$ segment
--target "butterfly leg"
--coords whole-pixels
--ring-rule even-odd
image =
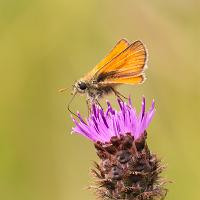
[[[165,188],[165,193],[162,199],[160,200],[164,200],[168,192],[167,188],[166,190]]]
[[[122,97],[123,98],[127,100],[129,99],[123,95],[119,92],[113,88],[112,89],[112,90],[117,97],[122,101],[123,101]]]
[[[86,102],[88,110],[88,118],[91,112],[91,103],[90,99],[87,99]]]
[[[99,105],[102,110],[103,108],[97,99],[95,101],[97,105]]]

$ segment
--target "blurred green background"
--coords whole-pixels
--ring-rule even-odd
[[[57,0],[0,0],[0,83],[1,87],[0,108],[0,199],[9,200],[90,200],[95,199],[93,194],[85,188],[91,183],[90,172],[92,161],[97,159],[92,143],[83,137],[70,134],[73,124],[67,111],[67,103],[70,98],[70,92],[72,83],[93,67],[114,45],[118,40],[124,37],[131,41],[141,39],[147,46],[149,53],[148,69],[146,73],[148,78],[145,84],[137,87],[127,86],[120,87],[120,91],[127,95],[131,94],[133,101],[139,110],[143,93],[147,97],[148,107],[153,98],[155,99],[157,112],[148,131],[149,135],[148,142],[151,149],[159,155],[168,166],[166,171],[163,175],[175,183],[168,185],[169,191],[166,199],[171,200],[179,199],[184,200],[200,199],[199,189],[200,185],[200,125],[199,121],[200,99],[199,79],[200,71],[200,22],[200,2],[196,0],[140,1],[126,0],[122,1],[110,0],[91,0],[79,1]],[[73,110],[79,110],[87,115],[84,97],[78,97],[73,104]],[[58,93],[58,88],[69,87],[68,91],[62,94]],[[114,97],[106,97],[113,101]]]

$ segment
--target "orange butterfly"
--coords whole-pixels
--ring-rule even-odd
[[[147,52],[144,45],[141,41],[136,41],[130,44],[125,39],[121,39],[106,57],[87,74],[79,80],[75,82],[73,94],[74,96],[78,93],[87,94],[87,101],[90,105],[93,102],[98,104],[98,99],[108,93],[112,92],[119,97],[123,96],[115,89],[117,85],[122,84],[129,84],[134,85],[143,83],[145,79],[144,72],[147,60]]]

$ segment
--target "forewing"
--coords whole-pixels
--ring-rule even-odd
[[[142,42],[140,41],[136,41],[119,54],[109,62],[101,68],[99,70],[96,74],[96,81],[102,84],[116,84],[122,83],[129,84],[136,84],[140,83],[144,81],[144,76],[142,75],[146,64],[147,53],[145,48]]]
[[[96,73],[104,66],[110,61],[123,51],[129,46],[129,44],[127,40],[123,39],[121,39],[114,47],[105,58],[94,67],[85,77],[87,79],[93,78]]]

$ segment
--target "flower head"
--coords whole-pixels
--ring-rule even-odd
[[[140,138],[142,136],[149,125],[155,112],[155,105],[153,100],[151,107],[147,113],[145,110],[146,106],[146,102],[143,96],[141,110],[138,115],[135,108],[134,108],[130,98],[128,104],[118,99],[118,102],[120,109],[119,111],[114,110],[109,102],[107,100],[107,109],[105,112],[102,108],[93,103],[90,115],[85,122],[79,113],[78,114],[79,121],[73,118],[73,120],[76,126],[73,128],[73,132],[78,133],[86,137],[95,142],[99,141],[103,143],[109,142],[112,137],[115,136],[119,137],[127,134],[128,133],[136,139]]]
[[[79,113],[78,114],[79,121],[73,118],[72,118],[75,124],[73,131],[86,137],[93,141],[97,154],[100,159],[99,163],[95,162],[95,169],[92,169],[92,173],[96,178],[96,185],[92,187],[100,198],[106,200],[114,199],[139,200],[152,200],[157,199],[159,200],[164,198],[167,190],[165,189],[163,180],[160,177],[160,173],[162,172],[163,168],[159,159],[157,159],[156,155],[151,153],[146,142],[146,137],[147,133],[146,130],[150,123],[155,112],[155,105],[153,101],[149,111],[145,111],[146,104],[145,99],[143,97],[142,102],[141,110],[138,115],[135,108],[134,108],[130,99],[128,103],[126,103],[118,99],[118,103],[120,108],[117,112],[108,101],[106,111],[97,105],[93,104],[90,115],[85,122]]]

